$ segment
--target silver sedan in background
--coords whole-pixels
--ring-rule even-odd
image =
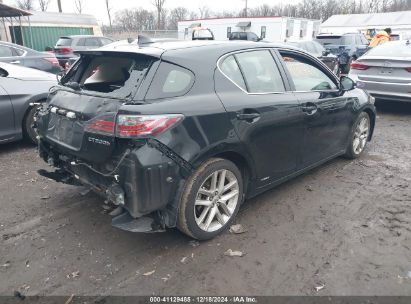
[[[370,94],[376,98],[388,100],[411,102],[411,43],[408,39],[407,41],[394,41],[383,44],[371,49],[365,54],[351,64],[351,68],[348,76],[357,83],[357,87],[367,90]]]
[[[50,88],[57,84],[56,75],[38,70],[16,65],[0,62],[0,144],[18,140],[24,136],[29,140],[35,143],[37,135],[32,127],[34,120],[34,116],[38,106],[47,99],[48,93]]]

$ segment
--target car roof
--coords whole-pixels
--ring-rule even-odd
[[[227,52],[245,49],[256,48],[295,48],[295,47],[282,43],[260,42],[240,41],[224,41],[212,40],[176,41],[155,41],[151,43],[138,44],[136,41],[129,43],[120,41],[114,44],[107,45],[95,50],[96,51],[111,51],[116,52],[116,51],[132,53],[149,53],[151,52],[160,54],[171,51],[178,52],[176,51],[182,52],[196,50],[199,52],[207,52],[208,49],[221,49],[222,52],[229,51]],[[93,51],[83,51],[79,53],[87,53]]]
[[[0,44],[3,45],[17,48],[30,52],[37,52],[37,51],[27,47],[12,43],[4,41],[0,41]]]
[[[90,35],[68,35],[66,36],[62,36],[58,37],[61,39],[65,39],[82,38],[88,38],[92,37],[101,38],[105,38],[112,39],[107,37],[102,36]]]

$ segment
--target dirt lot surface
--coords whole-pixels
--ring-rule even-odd
[[[110,227],[111,217],[104,212],[102,200],[92,193],[80,194],[84,189],[55,183],[37,175],[35,170],[48,167],[37,157],[35,148],[21,143],[0,146],[0,295],[11,295],[17,290],[26,295],[294,295],[411,295],[411,169],[411,105],[394,105],[385,103],[376,105],[379,111],[374,139],[363,157],[354,161],[337,159],[257,197],[244,204],[236,221],[249,230],[243,234],[226,233],[208,242],[196,243],[174,229],[162,234],[133,234]],[[229,249],[245,252],[244,257],[227,257],[224,252]],[[324,286],[322,290],[316,291],[315,287]]]

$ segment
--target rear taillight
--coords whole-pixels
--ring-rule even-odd
[[[407,67],[409,68],[405,68],[406,71],[410,73],[411,73],[411,67]]]
[[[351,63],[350,67],[351,69],[360,70],[365,70],[369,68],[369,66],[358,62],[356,61],[355,61]]]
[[[58,60],[54,57],[48,57],[44,58],[44,59],[52,64],[52,65],[59,66],[59,64]]]
[[[94,118],[87,122],[85,126],[85,131],[92,133],[110,136],[114,136],[115,126],[115,113],[109,113],[107,114],[101,115]]]
[[[117,117],[116,136],[124,138],[150,136],[158,134],[170,128],[183,119],[184,116],[180,114],[168,114],[166,115],[120,115]]]

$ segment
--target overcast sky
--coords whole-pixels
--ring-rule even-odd
[[[245,0],[227,0],[223,1],[219,0],[165,0],[165,8],[170,9],[178,6],[182,6],[194,11],[199,12],[198,8],[202,6],[208,6],[212,11],[237,10],[245,6]],[[83,13],[93,15],[98,19],[99,23],[108,23],[107,13],[105,7],[105,0],[83,0]],[[110,0],[113,12],[126,8],[132,8],[141,7],[150,10],[154,10],[155,8],[152,4],[152,0]],[[282,3],[295,3],[299,0],[248,0],[248,7],[255,7],[267,3],[271,5]],[[76,12],[74,0],[61,0],[63,9],[63,12]],[[48,11],[58,11],[57,6],[57,0],[50,0],[50,3]],[[13,5],[16,0],[4,0],[5,4]],[[38,0],[33,0],[38,8]]]

